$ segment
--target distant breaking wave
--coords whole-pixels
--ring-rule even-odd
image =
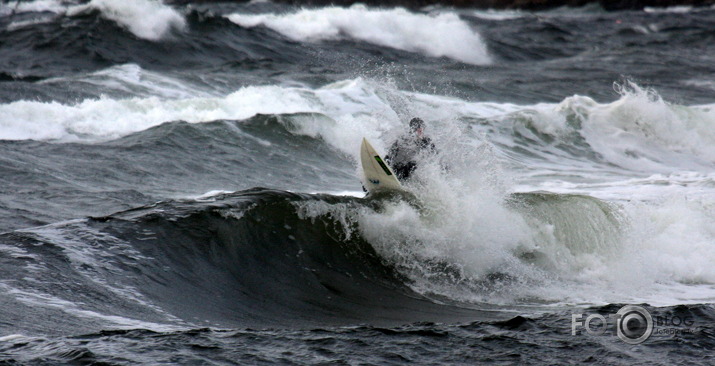
[[[104,18],[112,21],[129,31],[137,37],[147,40],[156,41],[163,39],[173,30],[183,30],[186,26],[186,20],[180,12],[171,7],[164,4],[159,0],[92,0],[84,4],[79,5],[53,0],[39,0],[33,1],[19,2],[0,8],[0,15],[8,15],[14,13],[39,13],[46,12],[66,15],[72,17],[97,11]],[[53,18],[39,18],[31,21],[23,21],[12,24],[11,29],[48,21]]]
[[[227,16],[231,21],[244,27],[265,26],[293,40],[305,42],[346,39],[350,38],[378,45],[411,52],[415,52],[434,57],[445,57],[470,64],[483,65],[492,63],[487,48],[479,33],[462,20],[455,13],[431,15],[413,13],[401,8],[391,9],[371,9],[357,4],[349,8],[331,7],[316,9],[304,9],[295,13],[285,14],[245,14],[235,13]]]
[[[156,0],[93,0],[86,4],[69,8],[67,14],[73,16],[94,10],[101,12],[102,16],[107,19],[111,20],[124,27],[138,37],[146,40],[155,41],[162,39],[173,29],[180,30],[186,26],[186,21],[180,13],[171,7],[167,6]]]

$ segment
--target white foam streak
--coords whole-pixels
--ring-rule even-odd
[[[698,172],[681,171],[670,174],[654,174],[646,177],[628,178],[616,177],[599,181],[575,182],[562,179],[542,179],[534,178],[532,183],[523,183],[515,186],[514,190],[518,192],[545,191],[564,194],[578,194],[592,196],[606,201],[619,202],[637,201],[644,202],[656,202],[665,197],[677,195],[687,195],[693,198],[710,196],[715,186],[715,173],[706,174]]]
[[[671,6],[662,8],[650,7],[646,7],[642,10],[647,13],[652,13],[656,14],[669,13],[681,14],[693,12],[695,7],[687,5],[683,6]]]
[[[23,1],[9,2],[1,7],[0,8],[0,15],[5,15],[14,13],[37,12],[42,12],[61,13],[66,10],[66,6],[62,4],[62,2],[55,0],[37,0],[33,1]]]
[[[496,10],[490,9],[488,10],[478,10],[473,12],[473,15],[479,18],[489,20],[494,20],[499,21],[510,20],[522,18],[531,15],[522,11],[516,10]]]
[[[65,12],[67,6],[56,0],[37,0],[34,1],[7,3],[7,5],[0,6],[0,16],[5,16],[13,14],[36,13],[30,16],[19,17],[24,20],[17,20],[12,19],[11,23],[7,25],[7,30],[12,31],[36,25],[50,22],[57,18],[57,14],[61,14]]]
[[[456,14],[450,13],[431,15],[413,13],[403,9],[370,9],[361,5],[356,5],[349,8],[331,7],[316,9],[304,9],[298,12],[289,14],[247,14],[235,13],[228,16],[231,21],[244,27],[266,26],[294,40],[309,42],[350,38],[378,45],[406,51],[421,53],[433,57],[446,57],[467,63],[479,65],[487,64],[491,62],[484,43],[477,31],[473,29]]]
[[[215,94],[210,88],[203,85],[190,84],[174,77],[157,72],[146,70],[135,64],[123,64],[90,73],[46,79],[38,83],[43,84],[63,84],[70,83],[74,85],[89,84],[103,91],[104,95],[111,95],[116,93],[132,95],[136,97],[147,97],[154,96],[169,99],[176,99],[202,97],[209,97]]]
[[[103,314],[98,312],[81,308],[81,304],[59,298],[49,294],[36,292],[14,288],[6,283],[0,282],[0,288],[6,294],[18,301],[32,307],[54,308],[63,311],[69,315],[84,319],[108,322],[112,327],[120,329],[150,329],[156,331],[174,331],[180,329],[178,326],[151,322],[120,316]]]

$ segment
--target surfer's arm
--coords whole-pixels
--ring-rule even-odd
[[[392,165],[392,160],[397,154],[399,150],[399,146],[398,142],[395,142],[390,148],[385,156],[385,160],[388,164]]]
[[[438,152],[435,145],[429,137],[426,137],[422,140],[421,145],[422,149],[432,154],[437,154]]]

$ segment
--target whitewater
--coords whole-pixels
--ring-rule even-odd
[[[304,7],[263,2],[170,4],[151,0],[75,2],[40,0],[3,4],[0,10],[0,241],[0,360],[12,363],[162,363],[270,364],[335,362],[384,364],[522,362],[622,364],[707,364],[715,315],[715,92],[708,31],[715,22],[715,10],[707,8],[650,9],[609,13],[595,6],[539,12],[440,8]],[[418,115],[437,148],[436,157],[421,157],[413,180],[405,183],[417,201],[390,196],[363,197],[358,150],[364,136],[383,154]],[[613,335],[571,334],[573,314],[613,314],[626,303],[643,306],[657,319],[691,319],[690,329],[678,324],[635,347]]]

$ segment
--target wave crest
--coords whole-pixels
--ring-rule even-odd
[[[73,16],[96,10],[100,12],[102,16],[117,23],[121,26],[127,29],[135,35],[140,38],[152,41],[157,41],[167,36],[171,30],[183,30],[186,26],[186,21],[180,13],[171,7],[164,4],[157,0],[92,0],[88,4],[72,7],[68,9],[67,14]]]
[[[421,53],[433,57],[446,57],[469,64],[482,65],[492,63],[481,36],[456,14],[449,13],[430,15],[413,13],[401,8],[393,9],[371,9],[361,5],[356,5],[349,8],[331,7],[319,9],[304,9],[298,12],[289,14],[247,14],[235,13],[227,16],[231,21],[244,27],[255,27],[261,25],[274,30],[295,41],[308,41],[337,40],[350,38],[378,45],[405,51]]]

